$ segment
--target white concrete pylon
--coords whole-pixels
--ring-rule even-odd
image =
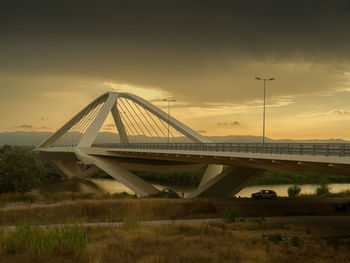
[[[111,112],[122,143],[129,144],[129,139],[124,124],[117,107],[118,102],[118,98],[122,98],[130,100],[158,118],[191,140],[196,143],[211,143],[212,141],[198,133],[174,118],[170,116],[165,112],[147,101],[133,94],[117,92],[108,92],[99,97],[87,106],[64,125],[55,133],[37,147],[37,150],[48,148],[57,148],[63,151],[70,147],[76,147],[75,153],[79,152],[79,149],[83,149],[92,146],[99,132],[109,113]],[[111,163],[109,159],[92,156],[88,158],[81,158],[82,154],[76,154],[78,159],[84,159],[99,168],[107,172],[112,176],[131,188],[141,195],[145,195],[156,191],[154,187],[133,175],[125,169],[115,164]],[[59,160],[52,160],[57,169],[68,177],[85,175],[84,173],[77,171],[77,165],[60,162]],[[222,171],[222,165],[209,164],[201,183],[202,185],[211,180]],[[58,147],[54,145],[61,137],[68,133],[72,128],[75,133],[82,132],[81,136],[77,142],[65,142],[63,146]],[[77,125],[77,129],[73,128]]]
[[[78,143],[78,147],[91,147],[98,133],[107,117],[109,112],[111,112],[115,121],[119,133],[121,137],[121,141],[128,142],[127,135],[124,128],[123,122],[118,112],[115,108],[115,106],[118,102],[118,98],[125,98],[131,100],[160,119],[165,122],[169,121],[169,125],[194,142],[203,143],[211,143],[212,141],[207,138],[202,136],[198,133],[182,123],[147,101],[133,94],[128,93],[108,92],[99,97],[82,110],[63,126],[59,130],[38,146],[38,149],[49,147],[70,129],[75,124],[81,120],[85,115],[89,114],[89,107],[90,111],[94,109],[93,105],[100,100],[104,98],[103,105],[96,116],[89,125]]]

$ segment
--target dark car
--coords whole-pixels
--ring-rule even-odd
[[[261,191],[252,194],[252,198],[257,199],[276,199],[277,195],[277,193],[275,191],[271,190],[259,190]]]

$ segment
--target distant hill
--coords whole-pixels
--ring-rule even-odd
[[[32,145],[37,146],[52,134],[51,132],[25,132],[20,131],[16,132],[1,132],[0,135],[0,145],[6,145],[4,144],[13,145]]]
[[[0,132],[0,145],[32,145],[37,146],[46,139],[53,133],[49,132],[32,132],[19,131],[15,132]],[[236,136],[233,135],[229,136],[208,136],[213,142],[224,143],[259,143],[263,140],[261,136]],[[297,142],[304,143],[343,143],[350,142],[345,140],[339,139],[319,139],[299,140],[285,139],[279,140],[275,140],[270,138],[266,138],[266,142],[277,143],[275,142],[284,143],[293,143]],[[119,135],[109,132],[100,132],[96,140],[96,143],[119,143]],[[131,136],[131,142],[166,142],[166,138],[153,138],[145,136]],[[182,137],[171,139],[171,142],[191,142],[187,139]]]

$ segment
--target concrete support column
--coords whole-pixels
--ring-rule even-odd
[[[95,166],[93,166],[87,169],[82,171],[79,176],[83,178],[87,177],[101,170],[101,169]]]
[[[136,193],[137,195],[142,196],[146,196],[157,193],[159,191],[155,187],[136,176],[126,169],[118,165],[114,162],[113,158],[109,157],[93,156],[93,161],[95,165],[118,181],[126,186]]]
[[[199,187],[203,186],[204,184],[222,172],[223,168],[223,165],[208,164],[207,168],[200,183]]]
[[[217,198],[235,195],[252,181],[256,177],[260,175],[265,170],[259,169],[239,166],[235,166],[227,169],[198,187],[195,191],[187,195],[186,198],[202,197],[213,198]]]
[[[76,162],[63,162],[59,160],[52,160],[50,163],[57,172],[59,172],[59,174],[63,175],[68,178],[76,177],[80,176],[81,170],[79,166]]]
[[[75,153],[79,159],[83,162],[87,164],[92,164],[94,165],[108,174],[118,181],[126,186],[136,193],[137,195],[142,196],[146,196],[160,192],[154,186],[146,182],[140,178],[133,174],[125,168],[121,166],[116,163],[114,157],[92,155],[84,153],[80,148],[80,150],[76,149]]]

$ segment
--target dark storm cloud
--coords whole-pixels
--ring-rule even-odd
[[[71,1],[1,0],[0,5],[0,47],[1,53],[0,72],[9,73],[72,75],[92,77],[103,80],[112,80],[144,86],[156,86],[195,101],[240,101],[256,98],[255,83],[246,80],[261,74],[272,74],[286,86],[277,85],[274,94],[279,95],[325,90],[338,83],[334,79],[348,69],[350,50],[350,1],[297,0],[191,1]],[[235,96],[226,96],[231,91],[236,91]],[[334,74],[326,77],[325,72]],[[299,65],[306,65],[305,69]]]
[[[183,51],[220,48],[224,51],[248,52],[252,55],[274,54],[279,57],[299,53],[320,58],[324,57],[321,51],[327,51],[325,55],[348,55],[349,34],[350,18],[350,1],[308,0],[282,0],[202,1],[93,1],[89,0],[81,1],[36,1],[2,0],[0,4],[0,24],[2,45],[7,46],[15,45],[21,48],[21,43],[13,41],[20,40],[39,45],[37,47],[43,48],[43,44],[51,44],[42,51],[72,49],[79,54],[93,50],[93,55],[101,48],[102,53],[113,51],[116,47],[141,50],[145,48],[162,48],[151,52],[156,54],[168,49],[179,48],[170,53],[179,53]]]

